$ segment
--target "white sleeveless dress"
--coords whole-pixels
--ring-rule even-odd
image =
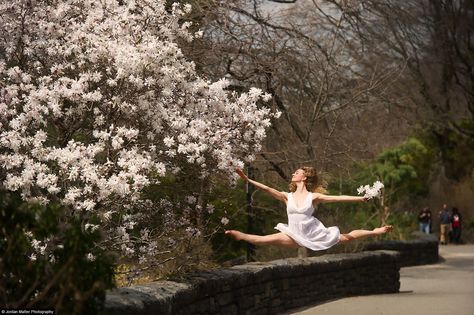
[[[297,207],[292,193],[288,193],[287,207],[288,221],[288,225],[280,223],[277,224],[276,229],[290,237],[298,244],[314,251],[324,250],[333,246],[339,242],[340,234],[339,228],[334,226],[326,228],[318,219],[312,216],[315,209],[314,208],[312,202],[312,193],[309,193],[303,204],[300,208]]]

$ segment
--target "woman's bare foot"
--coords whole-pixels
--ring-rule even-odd
[[[234,239],[238,241],[242,240],[243,238],[244,233],[240,232],[241,231],[231,230],[227,230],[226,229],[225,234],[230,236]]]
[[[375,232],[375,234],[379,235],[384,234],[391,231],[393,227],[391,225],[387,225],[385,226],[373,229],[373,232]]]

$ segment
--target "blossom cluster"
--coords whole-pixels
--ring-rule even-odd
[[[154,202],[144,199],[138,201],[131,207],[125,207],[125,211],[114,213],[108,221],[103,223],[102,228],[110,235],[115,235],[115,239],[108,238],[105,242],[108,248],[120,252],[127,256],[136,258],[140,265],[155,261],[158,256],[172,254],[176,255],[181,243],[188,242],[204,237],[203,229],[206,229],[206,233],[213,233],[222,228],[219,224],[226,225],[229,221],[226,217],[222,217],[220,222],[211,226],[209,219],[196,225],[195,217],[208,217],[202,214],[212,214],[215,207],[211,204],[202,207],[195,196],[186,196],[183,201],[175,201],[170,198],[163,197]],[[160,222],[158,227],[149,224]],[[116,220],[120,224],[114,224]]]
[[[377,197],[380,197],[381,193],[381,189],[385,187],[384,186],[382,182],[378,181],[375,181],[372,186],[368,185],[360,186],[357,190],[357,191],[359,195],[365,193],[363,198],[370,199]]]
[[[278,115],[258,103],[268,100],[270,96],[255,88],[240,94],[226,90],[230,83],[224,79],[211,82],[197,75],[194,63],[186,59],[177,43],[181,40],[189,41],[201,35],[189,31],[189,24],[181,22],[190,9],[189,5],[182,6],[175,4],[167,11],[166,0],[60,0],[44,1],[14,0],[0,5],[0,115],[0,182],[7,189],[21,192],[24,199],[46,204],[52,200],[61,202],[79,213],[98,212],[104,221],[110,218],[115,205],[127,205],[138,201],[143,188],[186,163],[194,164],[203,178],[215,169],[230,173],[234,168],[253,158],[253,153],[259,150],[271,118]],[[123,225],[114,230],[117,236],[125,238],[127,227]]]

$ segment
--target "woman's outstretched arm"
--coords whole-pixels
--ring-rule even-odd
[[[283,192],[281,192],[275,189],[258,182],[247,177],[247,175],[240,169],[236,169],[237,174],[243,179],[258,188],[268,193],[276,199],[285,202],[287,201],[287,195]]]
[[[319,193],[313,193],[313,202],[319,203],[340,202],[362,202],[367,201],[365,197],[357,196],[336,195],[327,195]]]

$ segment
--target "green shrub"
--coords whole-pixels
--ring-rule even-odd
[[[2,224],[0,230],[0,304],[8,308],[16,308],[55,309],[57,314],[95,314],[101,309],[105,296],[105,290],[113,286],[113,259],[95,244],[100,240],[99,232],[85,231],[83,222],[77,218],[69,219],[64,218],[65,209],[60,206],[52,204],[47,206],[28,204],[22,201],[19,195],[0,191],[0,220]],[[36,247],[44,247],[37,252],[34,245],[35,240],[40,241]]]

